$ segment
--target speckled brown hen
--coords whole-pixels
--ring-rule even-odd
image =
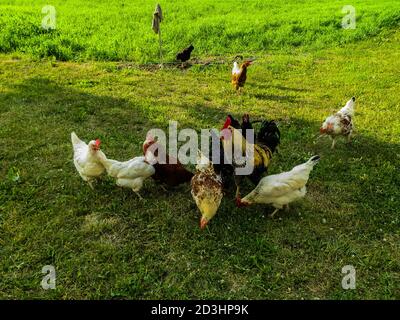
[[[210,160],[206,158],[199,150],[197,159],[196,172],[191,181],[191,193],[201,213],[200,228],[204,229],[208,223],[215,215],[220,205],[223,196],[223,192],[222,190],[223,186],[221,177],[215,173],[213,166]]]

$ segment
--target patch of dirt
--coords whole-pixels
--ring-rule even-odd
[[[141,64],[129,63],[121,63],[117,65],[117,69],[137,69],[149,71],[153,72],[162,69],[179,69],[183,70],[188,69],[196,65],[205,67],[211,65],[224,64],[228,62],[226,60],[213,58],[201,59],[197,59],[195,58],[183,63],[179,62],[166,62],[162,64],[156,63]]]

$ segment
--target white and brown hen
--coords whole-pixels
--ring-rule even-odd
[[[335,146],[337,136],[346,136],[349,143],[354,129],[354,122],[353,124],[354,117],[355,97],[352,97],[340,111],[335,114],[330,116],[325,120],[320,129],[320,134],[325,134],[331,137],[332,141],[332,150]]]

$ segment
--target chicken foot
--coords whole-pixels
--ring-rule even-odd
[[[335,138],[331,138],[332,140],[331,150],[332,149],[334,149],[336,141],[336,139]]]
[[[140,200],[144,200],[143,199],[139,193],[139,192],[136,191],[132,189],[134,193],[138,196]]]
[[[281,209],[283,208],[276,208],[270,216],[270,218],[273,218],[276,213]],[[289,210],[289,204],[285,204],[284,206],[283,204],[283,207],[287,213]]]
[[[94,188],[93,184],[91,180],[87,180],[88,184],[93,191],[94,189]]]

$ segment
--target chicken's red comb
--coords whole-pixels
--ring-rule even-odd
[[[231,125],[231,118],[228,116],[226,119],[225,123],[222,129],[223,130],[227,128]]]
[[[95,142],[96,146],[99,147],[101,143],[101,140],[100,139],[96,139]]]

